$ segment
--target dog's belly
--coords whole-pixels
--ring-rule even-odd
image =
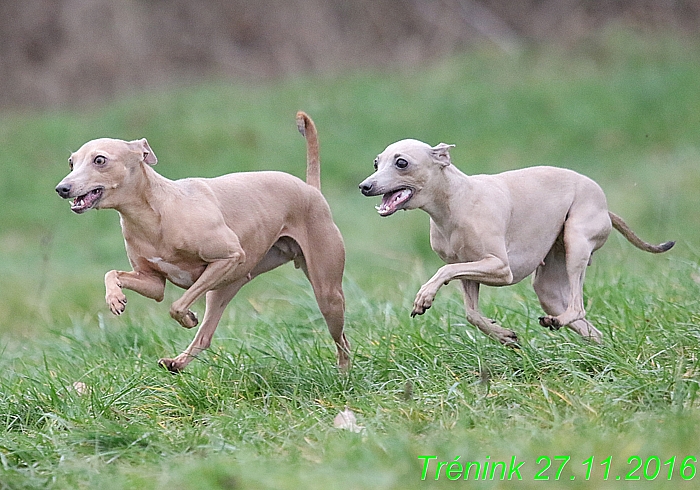
[[[558,243],[563,247],[563,228],[566,217],[562,212],[559,216],[555,213],[550,213],[539,220],[538,226],[530,226],[518,227],[514,230],[510,230],[506,240],[506,248],[509,266],[513,275],[513,284],[519,282],[533,273],[544,261],[547,255],[554,245]]]
[[[534,257],[520,258],[509,257],[509,263],[513,278],[510,284],[516,284],[532,274],[536,270],[538,266],[542,264],[542,260]]]
[[[509,243],[507,251],[509,266],[513,275],[512,285],[519,282],[533,273],[538,267],[544,263],[545,258],[554,244],[560,236],[560,227],[551,227],[551,229],[542,231],[538,239],[528,240],[522,240],[515,243]]]

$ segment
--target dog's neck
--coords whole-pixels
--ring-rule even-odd
[[[443,168],[431,178],[429,188],[424,190],[433,198],[428,202],[419,208],[428,213],[433,221],[438,227],[443,228],[450,226],[454,213],[451,208],[456,205],[464,206],[464,193],[470,194],[471,183],[468,176],[455,167],[451,164]]]
[[[161,188],[173,186],[173,182],[159,174],[149,166],[144,165],[136,172],[142,172],[136,179],[131,192],[132,198],[114,207],[119,212],[122,228],[125,236],[133,234],[159,234],[162,212],[162,203],[154,196],[163,195]]]

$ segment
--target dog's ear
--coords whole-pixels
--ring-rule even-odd
[[[155,165],[157,162],[157,158],[146,139],[147,138],[141,138],[143,139],[132,141],[130,142],[130,146],[136,151],[141,152],[144,162],[149,165]]]
[[[443,166],[448,166],[451,164],[451,160],[449,152],[449,149],[456,145],[450,144],[440,143],[431,149],[431,154],[434,160],[438,163]]]

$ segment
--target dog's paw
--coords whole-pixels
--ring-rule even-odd
[[[518,338],[515,332],[507,329],[503,329],[503,331],[498,336],[499,342],[508,347],[514,348],[515,349],[519,349],[520,347]]]
[[[340,358],[337,360],[337,364],[338,370],[341,375],[348,375],[350,371],[351,367],[351,363],[350,358],[346,357],[344,358]]]
[[[181,326],[188,329],[196,327],[198,324],[198,320],[196,314],[190,310],[186,310],[186,312],[182,313],[172,310],[171,311],[171,317],[177,321]]]
[[[553,331],[559,330],[562,325],[556,317],[551,316],[547,316],[539,317],[539,322],[541,326],[548,328]]]
[[[176,374],[184,370],[187,365],[194,359],[194,357],[185,352],[184,352],[173,358],[163,358],[159,359],[158,364],[162,367],[166,369],[171,373]]]
[[[158,360],[158,365],[173,374],[177,374],[185,367],[175,359],[167,358],[162,358]]]
[[[190,310],[189,309],[180,322],[183,327],[188,328],[193,328],[197,326],[198,324],[198,319],[196,315],[193,311]]]
[[[429,309],[429,306],[424,308],[417,308],[415,305],[412,310],[410,315],[411,317],[412,318],[416,316],[424,314],[427,309]]]
[[[106,295],[106,301],[109,308],[112,313],[117,316],[122,314],[125,310],[127,302],[127,297],[119,290],[115,291],[117,292],[111,293]]]
[[[417,315],[422,315],[431,307],[435,297],[436,291],[426,285],[424,285],[419,291],[414,301],[413,308],[411,313],[411,317],[415,317]]]

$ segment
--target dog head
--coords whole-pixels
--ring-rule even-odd
[[[73,198],[70,210],[80,214],[90,209],[113,208],[123,201],[120,195],[131,180],[139,173],[143,164],[156,165],[157,159],[145,138],[129,142],[110,138],[102,138],[87,142],[69,157],[70,173],[56,186],[56,192],[64,199]]]
[[[366,196],[384,195],[381,202],[377,207],[378,213],[382,216],[388,216],[401,209],[414,209],[423,207],[429,198],[421,193],[424,188],[429,187],[433,176],[451,164],[449,149],[455,146],[441,143],[433,147],[420,141],[411,139],[405,139],[389,145],[374,161],[375,173],[363,181],[359,186],[362,193]]]

